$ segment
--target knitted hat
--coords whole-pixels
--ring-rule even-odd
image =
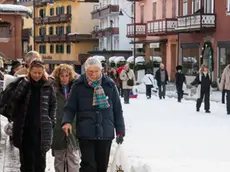
[[[178,70],[182,70],[182,66],[181,65],[179,65],[177,66],[176,67],[177,72]]]

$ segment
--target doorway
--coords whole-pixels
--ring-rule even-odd
[[[214,63],[213,50],[211,42],[207,41],[209,42],[205,42],[203,46],[202,51],[201,64],[203,64],[207,65],[210,72],[213,72],[214,70]]]

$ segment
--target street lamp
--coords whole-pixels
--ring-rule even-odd
[[[110,31],[111,41],[110,39],[111,43],[111,52],[113,49],[113,38],[112,29],[114,21],[112,20],[110,20]]]
[[[134,0],[133,5],[132,3],[133,7],[133,17],[128,14],[127,12],[122,9],[120,9],[119,15],[122,16],[124,15],[123,13],[127,14],[125,15],[127,16],[132,19],[134,26],[134,31],[133,46],[133,51],[134,65],[134,72],[135,70],[135,66],[136,52],[136,0]]]

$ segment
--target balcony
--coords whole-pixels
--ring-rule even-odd
[[[119,5],[109,5],[107,6],[106,6],[91,12],[92,19],[97,19],[107,16],[111,14],[117,13],[118,15],[119,11]]]
[[[71,42],[74,42],[75,43],[84,41],[85,42],[98,41],[98,39],[92,37],[92,34],[79,34],[75,33],[77,34],[73,33],[70,33],[67,37],[69,38],[67,39]]]
[[[48,22],[53,24],[58,23],[60,23],[60,17],[58,16],[51,16],[48,18]]]
[[[27,41],[27,43],[30,39],[31,34],[32,36],[32,28],[27,28],[29,29],[23,29],[22,34],[22,39],[23,41]]]
[[[216,26],[216,15],[214,14],[192,14],[194,15],[182,16],[178,17],[177,25],[176,30],[178,32],[187,32],[202,31],[214,30]]]
[[[70,22],[72,18],[72,14],[62,14],[58,17],[60,17],[60,23],[66,23]]]
[[[156,20],[147,22],[147,32],[148,36],[158,36],[165,35],[176,34],[175,29],[177,26],[177,19],[159,19],[161,20]]]
[[[127,37],[129,38],[133,38],[134,36],[134,33],[136,36],[135,37],[139,38],[142,37],[146,37],[146,24],[144,23],[137,23],[135,24],[136,26],[136,32],[135,34],[134,31],[134,24],[129,24],[127,26]]]
[[[35,42],[40,43],[50,42],[49,41],[49,36],[45,35],[39,35],[41,36],[36,36],[35,38]]]
[[[50,42],[55,43],[56,42],[60,42],[60,36],[58,35],[51,35],[49,36]]]
[[[119,34],[119,28],[117,27],[108,27],[110,28],[105,28],[104,31],[104,36],[114,35],[115,34]]]

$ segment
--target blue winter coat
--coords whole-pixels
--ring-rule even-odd
[[[93,95],[94,89],[87,84],[86,77],[87,76],[83,75],[77,79],[74,83],[72,87],[66,104],[64,108],[64,115],[63,119],[62,124],[63,125],[67,123],[72,123],[76,114],[76,134],[79,139],[104,140],[112,140],[114,137],[114,133],[116,129],[116,134],[121,134],[125,135],[125,127],[122,108],[120,98],[116,87],[114,82],[109,77],[105,76],[102,77],[102,86],[107,97],[110,105],[110,107],[105,109],[100,109],[96,107],[92,106],[93,100]]]

